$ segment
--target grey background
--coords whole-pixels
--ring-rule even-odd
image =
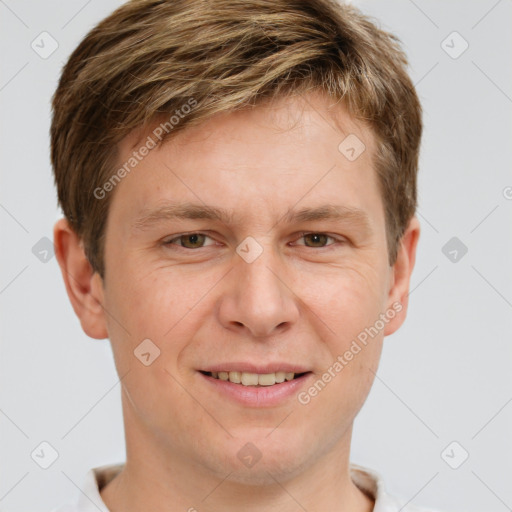
[[[353,2],[401,38],[411,61],[411,73],[423,103],[425,126],[419,180],[419,217],[422,227],[416,266],[413,274],[408,319],[399,331],[386,339],[380,369],[367,403],[356,420],[351,461],[376,469],[384,476],[388,491],[420,505],[461,512],[500,512],[512,509],[512,371],[511,325],[512,313],[512,149],[511,1],[362,0]],[[49,158],[50,101],[63,63],[88,30],[122,2],[93,0],[52,1],[0,0],[1,73],[0,77],[1,133],[1,158],[0,221],[2,237],[0,260],[1,343],[0,348],[0,511],[47,511],[77,496],[88,468],[125,460],[119,385],[108,340],[91,340],[83,333],[67,298],[56,260],[49,252],[44,263],[44,237],[52,239],[52,225],[59,216]],[[30,455],[45,440],[60,454],[48,469],[42,469]],[[59,46],[46,60],[31,48],[32,41],[42,46],[40,33],[47,30]],[[457,470],[448,466],[459,461],[464,449],[470,456]],[[444,457],[440,455],[452,441],[460,443]],[[441,250],[452,237],[457,237],[456,246]],[[451,262],[449,252],[455,247],[459,261]],[[465,41],[470,47],[456,59]],[[468,248],[461,258],[461,242]]]

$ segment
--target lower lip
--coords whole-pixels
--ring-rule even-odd
[[[300,388],[302,387],[309,381],[313,374],[307,373],[293,380],[269,386],[246,386],[214,378],[205,374],[198,372],[203,379],[219,393],[245,406],[256,407],[270,407],[279,405],[297,394]]]

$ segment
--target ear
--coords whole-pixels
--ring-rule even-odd
[[[80,321],[83,330],[90,338],[103,339],[108,337],[106,320],[103,308],[103,282],[98,273],[94,271],[85,254],[82,242],[70,226],[67,220],[63,218],[57,221],[54,226],[54,236],[55,254],[58,261],[69,298],[73,308]]]
[[[391,270],[391,282],[388,297],[387,310],[393,310],[397,312],[393,319],[388,322],[384,331],[385,336],[392,334],[402,325],[405,320],[408,306],[408,302],[410,279],[415,263],[416,251],[420,233],[420,225],[416,216],[413,216],[410,221],[406,230],[403,235],[398,249],[396,261]]]

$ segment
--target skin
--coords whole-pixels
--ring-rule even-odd
[[[350,116],[341,103],[329,109],[331,102],[319,94],[310,93],[304,98],[290,98],[249,111],[225,114],[184,131],[151,152],[114,189],[106,230],[104,281],[90,268],[80,241],[63,218],[54,227],[56,252],[70,300],[85,332],[94,339],[110,338],[121,385],[127,453],[125,469],[100,492],[110,511],[266,511],[371,511],[374,503],[350,479],[349,462],[352,425],[371,388],[380,357],[383,338],[401,327],[407,311],[409,285],[420,230],[418,220],[413,216],[402,239],[394,266],[389,266],[383,205],[372,160],[375,144],[373,132]],[[312,373],[309,387],[349,348],[353,340],[399,300],[403,309],[305,406],[295,396],[274,407],[242,407],[206,385],[198,370],[210,364],[231,361],[285,361],[305,365]],[[208,219],[165,220],[144,230],[132,227],[143,210],[171,200],[224,207],[235,214],[230,224]],[[368,215],[370,231],[348,221],[317,221],[288,224],[281,220],[286,211],[327,203],[359,208]],[[338,151],[338,144],[352,132],[366,145],[366,150],[352,163]],[[133,350],[147,337],[160,348],[160,356],[148,367],[134,357]],[[249,264],[235,250],[248,235],[257,240],[264,252]],[[248,469],[236,455],[247,442],[255,444],[262,458]],[[129,157],[142,132],[134,132],[120,144],[119,164]],[[208,236],[197,241],[180,235],[207,231]],[[302,237],[302,232],[327,234],[333,238]]]

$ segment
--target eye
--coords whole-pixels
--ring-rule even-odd
[[[317,248],[321,248],[330,246],[335,244],[326,244],[327,240],[330,239],[335,241],[342,242],[343,241],[323,233],[315,232],[310,233],[302,233],[301,237],[305,240],[310,240],[313,245],[303,244],[308,247]],[[302,243],[298,245],[303,245]]]
[[[171,239],[163,241],[164,245],[177,245],[184,248],[189,249],[195,249],[204,247],[204,242],[206,238],[210,238],[209,236],[203,233],[190,233],[188,234],[183,234]],[[181,243],[174,243],[178,241]]]
[[[162,243],[167,246],[174,245],[187,249],[199,249],[211,245],[215,245],[215,242],[205,245],[205,240],[209,239],[213,241],[209,236],[204,233],[195,232],[195,233],[182,234],[171,239],[165,240]],[[301,238],[311,243],[297,244],[312,248],[320,248],[329,247],[336,244],[336,242],[343,243],[343,240],[336,238],[325,233],[317,232],[313,232],[309,233],[302,233]],[[329,239],[334,241],[334,243],[327,244]]]

